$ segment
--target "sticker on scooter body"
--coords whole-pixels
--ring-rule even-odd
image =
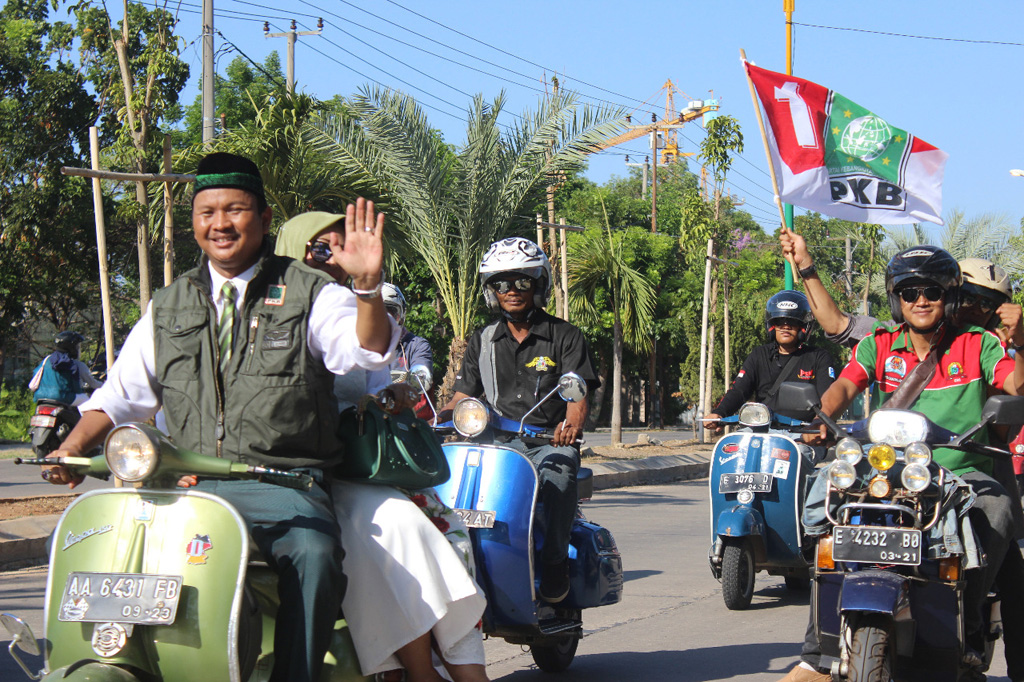
[[[173,624],[181,592],[182,577],[152,574],[71,572],[68,577],[58,611],[58,621],[107,622],[142,624]]]
[[[493,528],[496,520],[496,511],[465,509],[455,509],[455,511],[468,528]]]
[[[835,526],[833,533],[833,556],[835,560],[859,563],[869,563],[911,565],[919,565],[921,561],[922,534],[920,530],[883,527],[861,526]]]

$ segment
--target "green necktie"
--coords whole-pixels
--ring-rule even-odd
[[[233,332],[236,311],[235,302],[237,291],[230,282],[225,282],[222,287],[221,294],[224,304],[218,323],[218,344],[221,372],[225,369],[231,357],[233,341]]]

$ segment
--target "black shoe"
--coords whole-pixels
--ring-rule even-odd
[[[544,564],[541,569],[541,579],[539,593],[541,599],[552,604],[560,602],[569,594],[569,571],[568,560],[553,564]]]

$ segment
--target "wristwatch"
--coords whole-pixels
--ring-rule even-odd
[[[805,279],[810,276],[816,274],[816,267],[812,261],[812,264],[804,268],[799,269],[798,272],[801,278]]]
[[[365,290],[356,288],[353,281],[353,284],[351,288],[354,294],[361,300],[368,301],[380,297],[384,281],[383,272],[382,272],[375,287]]]

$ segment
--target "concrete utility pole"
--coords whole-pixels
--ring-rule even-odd
[[[202,75],[202,141],[207,147],[211,144],[214,137],[215,106],[214,99],[214,25],[213,0],[203,0],[202,9],[203,60]]]
[[[648,175],[650,168],[650,157],[646,156],[643,163],[630,163],[629,155],[626,155],[625,161],[627,166],[636,167],[642,167],[642,200],[646,200],[648,180]]]
[[[658,132],[656,128],[651,132],[651,144],[653,157],[652,178],[652,204],[651,217],[652,221],[651,228],[651,233],[656,233],[657,207],[656,203],[657,191],[657,172],[658,150]],[[657,123],[657,114],[651,113],[652,123]]]
[[[296,32],[296,20],[291,20],[290,31],[279,33],[269,33],[269,22],[264,22],[264,32],[266,38],[273,37],[283,37],[287,38],[287,83],[286,85],[288,94],[294,94],[294,53],[296,37],[301,36],[321,35],[323,27],[323,21],[321,17],[318,21],[316,31],[306,31]]]

